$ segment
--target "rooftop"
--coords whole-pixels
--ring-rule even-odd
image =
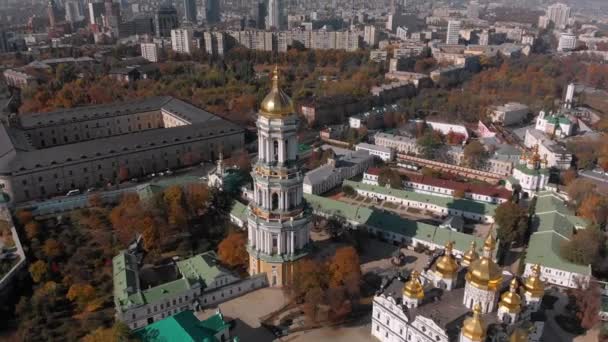
[[[493,204],[466,199],[458,199],[447,197],[443,197],[420,193],[417,193],[413,191],[389,188],[360,183],[346,180],[343,184],[349,185],[356,189],[373,192],[385,195],[394,196],[398,198],[410,200],[425,203],[429,203],[450,209],[464,211],[480,215],[489,216],[493,216],[497,206]]]
[[[447,241],[454,241],[454,249],[463,252],[469,248],[471,241],[475,241],[478,246],[483,245],[483,239],[470,235],[441,228],[428,224],[414,221],[403,218],[395,214],[361,206],[355,206],[339,201],[315,195],[307,194],[303,196],[315,211],[342,217],[348,221],[373,227],[384,232],[397,234],[413,238],[443,246]]]
[[[551,192],[542,192],[538,194],[536,205],[536,214],[533,222],[535,231],[531,236],[526,255],[526,263],[533,264],[539,264],[546,267],[587,275],[591,275],[591,270],[590,266],[580,265],[575,264],[563,259],[560,255],[561,244],[571,239],[572,235],[576,229],[581,229],[587,225],[586,221],[574,215],[565,205],[561,199]]]
[[[205,320],[201,321],[197,318],[191,310],[186,310],[151,324],[135,331],[135,334],[144,342],[178,341],[185,342],[219,342],[215,335],[230,327],[225,321],[221,313],[217,313]]]
[[[177,294],[188,290],[198,283],[203,289],[216,278],[228,272],[219,266],[217,259],[217,255],[212,251],[203,253],[187,259],[175,262],[175,267],[178,272],[174,279],[166,282],[158,281],[158,285],[143,289],[139,279],[140,273],[135,256],[126,251],[121,251],[113,260],[114,297],[117,308],[125,309],[133,305],[141,305],[161,301],[166,298],[174,297]]]

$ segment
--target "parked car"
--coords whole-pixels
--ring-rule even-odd
[[[82,194],[80,193],[82,192],[78,189],[73,189],[75,190],[71,190],[66,193],[66,196],[74,196]]]

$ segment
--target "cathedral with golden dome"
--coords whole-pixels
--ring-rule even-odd
[[[291,280],[296,263],[307,255],[307,248],[309,244],[310,214],[304,210],[303,193],[303,176],[297,166],[298,152],[297,130],[298,120],[292,100],[281,88],[279,70],[275,67],[272,77],[272,88],[260,106],[257,123],[258,133],[258,159],[252,170],[253,186],[253,199],[249,204],[247,217],[248,225],[248,239],[247,248],[249,255],[249,273],[252,275],[265,273],[270,287],[282,287]]]
[[[385,342],[428,342],[535,341],[539,341],[543,332],[545,317],[540,305],[545,291],[545,285],[540,278],[540,268],[537,264],[527,277],[521,277],[502,270],[494,261],[496,246],[496,241],[491,231],[486,238],[480,252],[474,242],[460,258],[452,253],[453,244],[449,241],[443,250],[432,257],[428,265],[422,270],[414,270],[407,276],[399,274],[384,280],[373,301],[372,326],[372,335],[379,340]]]

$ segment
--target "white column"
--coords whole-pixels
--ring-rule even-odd
[[[260,159],[263,160],[264,158],[263,149],[264,145],[263,141],[263,137],[260,135],[258,138],[258,154]]]
[[[294,231],[291,231],[290,234],[290,253],[293,254],[295,253],[294,244],[295,236]]]
[[[282,235],[280,232],[277,236],[277,254],[281,255],[282,241]]]
[[[284,161],[284,144],[283,140],[279,139],[278,142],[278,159],[279,163],[283,163]]]

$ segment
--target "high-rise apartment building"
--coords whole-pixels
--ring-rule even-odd
[[[449,45],[457,45],[459,41],[459,37],[461,25],[461,21],[454,20],[450,20],[448,23],[447,33],[446,38],[446,44]]]
[[[205,50],[209,55],[216,56],[223,56],[225,49],[225,41],[223,32],[209,32],[207,31],[203,33],[203,38],[204,42]]]
[[[281,29],[282,13],[282,4],[280,0],[268,0],[268,13],[266,19],[266,29]]]
[[[486,30],[485,30],[479,34],[479,45],[484,46],[488,46],[489,44],[490,33]]]
[[[557,3],[548,7],[547,11],[546,16],[550,21],[554,23],[555,27],[561,29],[566,27],[570,18],[571,11],[570,7],[562,3]]]
[[[103,16],[105,12],[105,7],[103,2],[91,2],[88,4],[89,20],[90,24],[94,25],[103,26]]]
[[[105,0],[104,5],[105,10],[104,11],[104,26],[116,36],[118,36],[118,28],[121,21],[120,16],[120,3],[115,3],[111,0]]]
[[[175,7],[169,4],[165,4],[160,6],[155,15],[155,32],[157,37],[162,37],[167,38],[171,36],[171,30],[178,27],[178,20],[177,11]]]
[[[178,53],[189,54],[192,52],[192,31],[189,29],[182,28],[184,29],[175,29],[171,30],[171,36],[172,50]]]
[[[375,26],[371,25],[368,25],[364,27],[364,42],[368,45],[374,47],[377,43],[378,37],[378,33]]]
[[[197,21],[197,9],[196,0],[184,0],[183,4],[184,8],[184,20],[189,23],[196,23]]]
[[[141,51],[141,56],[147,60],[154,63],[159,61],[159,50],[157,45],[153,43],[143,43],[140,45]]]
[[[220,0],[206,0],[206,4],[205,9],[206,19],[207,23],[212,24],[219,23],[221,20]]]
[[[66,22],[73,23],[79,22],[85,19],[81,1],[76,0],[73,0],[65,2],[65,18]]]
[[[477,19],[479,18],[480,10],[480,6],[478,1],[476,1],[472,0],[467,6],[467,17],[470,19]]]

